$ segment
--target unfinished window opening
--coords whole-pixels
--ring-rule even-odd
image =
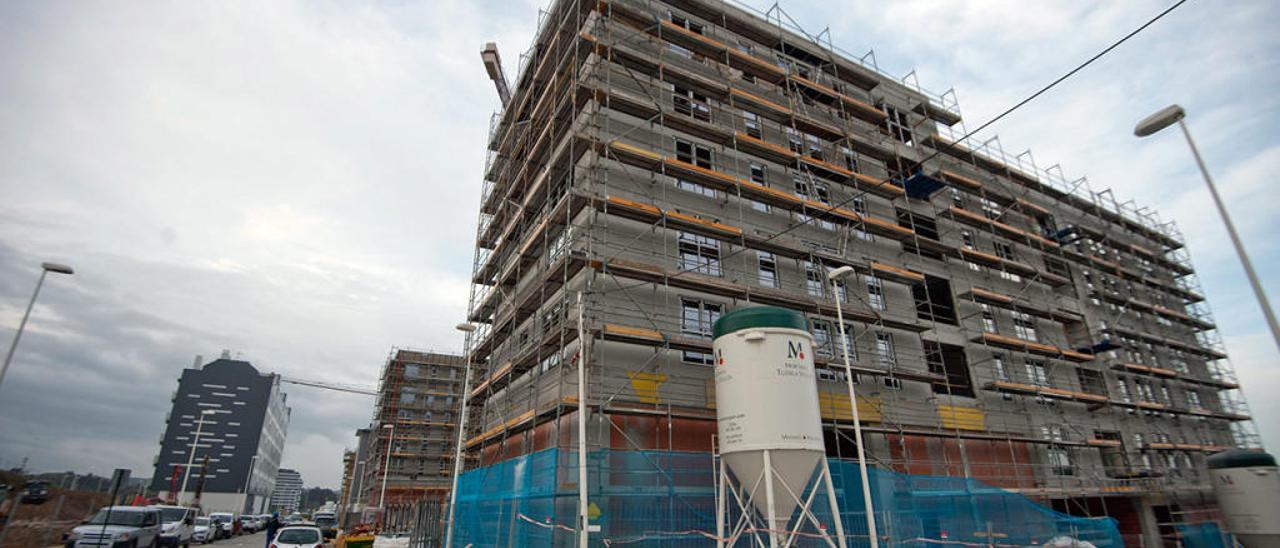
[[[1013,312],[1015,336],[1022,339],[1034,342],[1038,342],[1036,325],[1033,317],[1026,313],[1015,311]]]
[[[762,286],[773,288],[779,288],[779,281],[776,256],[769,252],[758,251],[757,253],[759,268],[759,281]]]
[[[1006,367],[1003,354],[996,353],[992,355],[992,371],[995,378],[1001,381],[1007,381],[1011,380]]]
[[[861,216],[865,217],[867,214],[866,202],[864,198],[859,196],[852,199],[850,203],[854,212]],[[863,224],[859,223],[855,225],[854,233],[857,238],[867,242],[875,242],[874,235],[868,232],[862,228]]]
[[[1100,372],[1086,369],[1077,369],[1078,380],[1082,391],[1091,394],[1106,396],[1107,392],[1105,380]]]
[[[994,241],[993,248],[997,256],[1008,261],[1016,261],[1016,256],[1014,252],[1014,248],[1009,244],[1004,242]],[[1008,271],[1002,268],[999,273],[1001,278],[1012,282],[1019,283],[1022,279],[1020,275]]]
[[[982,196],[980,199],[982,213],[989,219],[996,220],[1001,216],[1002,212],[1000,205],[990,199]]]
[[[830,192],[826,182],[812,181],[804,175],[797,174],[792,177],[796,195],[804,199],[813,200],[830,205]],[[815,224],[820,227],[827,230],[836,230],[834,222],[819,218]],[[802,222],[810,222],[814,217],[804,213],[797,213],[797,218]]]
[[[1137,394],[1140,400],[1148,402],[1156,402],[1156,399],[1151,381],[1145,379],[1137,378],[1133,380],[1136,388]]]
[[[1185,395],[1188,407],[1193,408],[1203,408],[1199,392],[1193,389],[1190,389],[1185,392]]]
[[[1053,475],[1070,476],[1074,475],[1074,469],[1070,454],[1067,448],[1054,443],[1050,443],[1047,448],[1047,456]],[[1057,425],[1041,426],[1042,438],[1051,442],[1063,442],[1064,439],[1062,427]]]
[[[936,250],[920,248],[916,243],[916,238],[921,238],[938,241],[939,235],[936,222],[933,218],[903,209],[897,207],[896,215],[899,226],[910,229],[915,233],[917,237],[903,242],[902,245],[904,250],[920,256],[939,260],[943,260],[943,255]]]
[[[1072,277],[1070,267],[1065,261],[1050,257],[1045,257],[1044,261],[1046,269],[1048,273],[1063,277],[1071,281]]]
[[[789,149],[798,154],[804,154],[805,150],[805,146],[804,139],[800,131],[790,127],[786,127],[786,133]]]
[[[683,334],[702,339],[710,339],[713,332],[713,325],[722,313],[722,305],[701,300],[685,298],[681,300],[681,324]],[[713,365],[713,356],[709,353],[689,351],[682,351],[682,358],[684,362],[706,365]]]
[[[1029,359],[1024,360],[1024,366],[1028,381],[1032,384],[1039,386],[1049,386],[1049,380],[1047,372],[1047,367],[1044,361]]]
[[[1056,235],[1058,231],[1054,217],[1049,214],[1042,214],[1034,217],[1042,235],[1049,237]]]
[[[693,90],[676,85],[673,91],[673,100],[674,108],[676,112],[693,118],[702,121],[710,122],[711,118],[711,113],[706,96]]]
[[[832,329],[831,324],[824,320],[812,320],[812,333],[814,337],[814,343],[816,354],[820,356],[829,357],[835,355],[834,350],[833,339],[831,335]]]
[[[881,366],[890,369],[896,367],[897,361],[896,350],[892,333],[882,332],[876,332],[876,339],[877,358]]]
[[[694,22],[683,16],[670,11],[668,13],[670,21],[677,26],[685,29],[696,34],[704,34],[704,29],[701,24]],[[691,51],[673,43],[668,43],[668,48],[672,51],[684,57],[695,57],[701,59],[702,55],[696,55]]]
[[[881,105],[887,114],[884,127],[891,137],[900,142],[910,146],[914,146],[914,138],[908,116],[904,113],[896,108],[886,104]]]
[[[754,56],[754,48],[751,44],[739,41],[736,45],[737,49],[743,53]],[[741,76],[742,80],[753,83],[756,83],[756,77],[748,72],[742,71]]]
[[[887,310],[887,304],[884,293],[882,280],[874,275],[866,275],[866,282],[868,297],[868,303],[874,310]]]
[[[916,313],[919,319],[957,325],[957,317],[949,281],[945,279],[925,274],[925,282],[912,283],[912,292],[915,303]]]
[[[932,383],[932,389],[934,393],[974,398],[975,394],[965,354],[963,347],[944,344],[932,341],[924,341],[925,358],[930,372],[944,377],[944,381]]]
[[[676,160],[708,169],[713,169],[713,152],[709,147],[692,143],[681,139],[675,139]],[[714,198],[718,196],[715,189],[698,183],[676,178],[676,188]]]
[[[749,169],[751,182],[759,185],[763,187],[768,187],[768,175],[767,166],[763,164],[752,162]],[[751,200],[752,209],[763,212],[770,212],[771,208],[769,204],[762,202]]]
[[[805,134],[804,136],[806,141],[807,153],[810,157],[821,161],[824,159],[824,155],[821,142],[819,138],[810,134]]]
[[[758,139],[762,138],[762,129],[760,117],[754,112],[742,110],[744,130],[747,135]]]
[[[696,234],[684,232],[678,232],[678,268],[682,271],[695,272],[715,276],[721,276],[719,241],[713,238]]]
[[[852,149],[843,146],[840,148],[844,163],[845,168],[854,173],[861,173],[857,155]]]
[[[806,290],[809,295],[816,297],[821,298],[825,295],[825,291],[823,269],[818,265],[811,261],[805,261],[804,264],[806,279]]]

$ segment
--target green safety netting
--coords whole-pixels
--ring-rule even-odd
[[[922,546],[944,544],[1042,545],[1066,537],[1102,547],[1123,546],[1116,522],[1110,518],[1081,518],[1053,511],[1024,496],[971,479],[903,474],[874,468],[868,471],[883,544]],[[588,455],[589,514],[600,532],[593,534],[593,545],[705,546],[714,539],[715,521],[714,463],[711,454],[693,452],[600,450]],[[548,449],[463,473],[460,479],[455,534],[460,546],[564,546],[574,545],[578,497],[577,452]],[[852,461],[828,459],[849,546],[869,545],[858,466]],[[814,509],[822,526],[833,532],[830,507],[821,496]],[[799,546],[826,545],[819,537],[804,537]]]

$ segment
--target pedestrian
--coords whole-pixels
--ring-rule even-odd
[[[266,547],[270,547],[281,525],[278,512],[274,512],[267,522],[266,525]]]

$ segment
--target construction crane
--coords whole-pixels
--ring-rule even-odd
[[[281,376],[281,381],[284,382],[298,385],[324,389],[351,393],[371,396],[375,396],[379,393],[375,389],[366,387],[301,379]]]
[[[494,83],[501,101],[505,107],[510,100],[510,93],[508,83],[501,65],[500,57],[497,50],[496,43],[492,42],[487,42],[481,53],[482,59],[487,72],[490,78]]]

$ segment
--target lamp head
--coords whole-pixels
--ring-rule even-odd
[[[1185,117],[1185,112],[1179,105],[1173,104],[1141,120],[1135,127],[1134,132],[1135,136],[1140,137],[1145,137],[1153,134],[1181,120]]]
[[[835,269],[829,272],[827,276],[829,280],[834,281],[840,280],[848,276],[854,272],[853,267],[846,265]]]
[[[68,275],[74,274],[73,268],[67,265],[49,262],[45,262],[41,265],[43,270],[50,272]]]

